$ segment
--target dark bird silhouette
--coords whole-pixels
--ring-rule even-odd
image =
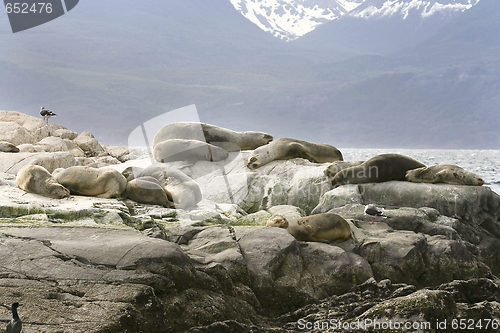
[[[12,304],[12,319],[7,325],[6,329],[6,333],[20,333],[22,329],[22,322],[18,314],[17,309],[20,304],[16,302]]]
[[[369,204],[365,206],[364,214],[365,213],[374,217],[370,223],[371,224],[373,224],[375,221],[375,217],[377,216],[381,216],[385,218],[388,218],[388,216],[384,215],[383,210],[382,208],[377,207],[373,204]]]
[[[50,110],[46,109],[42,106],[40,112],[40,114],[48,124],[48,120],[50,117],[54,117],[57,115]]]

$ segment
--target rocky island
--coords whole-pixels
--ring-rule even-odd
[[[23,166],[39,165],[53,175],[55,170],[80,166],[117,171],[130,181],[135,174],[157,163],[145,149],[101,145],[89,131],[78,134],[59,125],[13,111],[0,111],[0,181],[0,290],[2,295],[0,317],[5,324],[10,320],[10,304],[20,302],[19,314],[26,332],[249,332],[346,331],[344,324],[378,322],[379,326],[348,328],[352,331],[389,331],[385,325],[412,325],[430,323],[421,331],[458,331],[452,323],[481,324],[486,331],[497,331],[500,314],[500,259],[500,196],[484,186],[420,183],[401,180],[334,185],[325,170],[333,163],[317,163],[306,158],[276,159],[252,170],[246,166],[254,151],[227,151],[227,157],[218,161],[200,160],[192,163],[169,161],[161,164],[180,171],[199,187],[199,198],[181,207],[173,198],[173,206],[136,202],[126,196],[110,197],[71,194],[58,199],[19,189],[16,177]],[[285,228],[265,227],[270,218],[279,215],[290,221],[324,213],[335,213],[349,224],[352,236],[346,241],[299,241]],[[368,216],[363,210],[368,203],[382,207],[389,218]]]

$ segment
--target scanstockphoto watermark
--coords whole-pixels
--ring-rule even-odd
[[[232,145],[227,158],[219,161],[212,161],[201,158],[203,165],[193,173],[188,170],[196,161],[184,161],[181,156],[212,156],[211,147],[207,142],[197,109],[195,105],[191,105],[170,111],[145,122],[133,130],[128,137],[128,147],[146,148],[149,156],[141,166],[145,168],[153,165],[169,168],[177,162],[184,164],[175,168],[180,168],[194,180],[206,183],[220,179],[222,185],[219,189],[219,195],[220,199],[230,203],[234,203],[247,196],[249,188],[248,172],[240,172],[228,177],[230,171],[236,169],[243,169],[247,162],[238,146]],[[184,144],[169,146],[163,150],[161,155],[162,161],[155,160],[153,143],[156,135],[163,127],[172,124],[180,124],[176,128],[176,136],[183,140],[200,142],[196,145]],[[186,126],[184,130],[181,123],[191,123],[195,126]],[[228,147],[227,142],[216,143],[210,142],[215,145],[222,143],[222,147]],[[140,173],[138,168],[134,173],[134,177],[138,177]],[[171,162],[162,163],[163,159]]]
[[[392,331],[392,330],[415,331],[431,330],[432,326],[430,322],[424,321],[407,321],[368,319],[349,321],[344,321],[336,319],[321,321],[317,321],[311,322],[301,318],[297,323],[297,328],[300,330],[331,330],[354,331],[383,330]]]
[[[474,332],[478,330],[498,330],[500,326],[497,319],[465,319],[467,318],[435,320],[435,322],[400,319],[389,320],[371,319],[366,318],[361,320],[344,321],[337,319],[310,322],[304,319],[298,320],[297,327],[300,331],[313,330],[337,330],[345,332],[350,331],[368,331],[373,330],[396,331],[425,332],[435,330],[458,330]]]
[[[79,0],[37,0],[39,1],[28,0],[16,1],[4,0],[5,10],[9,19],[12,31],[14,33],[33,28],[53,20],[63,15],[73,9],[78,4]]]

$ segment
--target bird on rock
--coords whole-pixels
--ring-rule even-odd
[[[50,110],[46,109],[42,106],[40,112],[40,114],[48,124],[48,120],[50,117],[54,117],[57,115]]]
[[[12,304],[12,319],[7,325],[6,329],[6,333],[20,333],[22,329],[22,322],[18,314],[17,309],[20,305],[20,304],[16,302]]]
[[[376,216],[380,216],[386,218],[388,218],[388,216],[384,215],[383,210],[383,208],[380,208],[376,206],[373,204],[369,204],[365,206],[364,213],[369,215],[373,216],[373,220],[369,223],[372,224],[375,222],[375,218]]]

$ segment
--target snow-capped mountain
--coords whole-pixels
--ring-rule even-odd
[[[368,19],[375,19],[393,17],[398,17],[405,19],[414,14],[424,19],[437,14],[446,15],[453,14],[467,10],[478,3],[480,0],[366,0],[364,3],[348,14],[353,17]]]
[[[293,40],[313,30],[319,25],[326,22],[334,20],[339,17],[346,14],[356,8],[366,0],[230,0],[234,7],[248,19],[262,29],[271,33],[277,37],[288,41]]]
[[[450,16],[465,11],[477,4],[481,0],[230,0],[233,6],[244,16],[263,30],[271,33],[275,36],[288,41],[296,39],[312,31],[318,26],[324,23],[335,20],[344,15],[350,17],[368,20],[375,20],[387,18],[400,18],[404,19],[417,17],[422,20],[437,16]]]

